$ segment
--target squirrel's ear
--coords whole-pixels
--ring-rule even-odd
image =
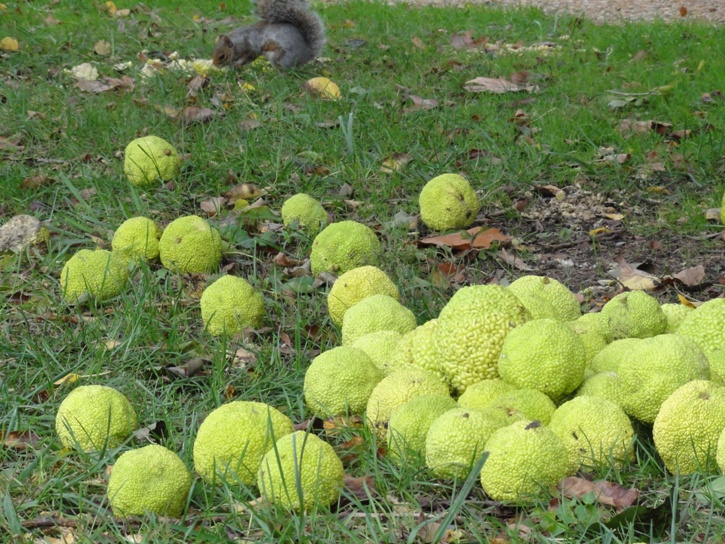
[[[231,39],[228,35],[224,34],[218,37],[218,41],[225,45],[229,47],[233,46],[233,43]]]

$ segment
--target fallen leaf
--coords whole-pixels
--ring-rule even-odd
[[[719,223],[721,220],[721,208],[710,208],[705,211],[705,216],[706,220]]]
[[[686,17],[688,13],[688,12],[687,8],[685,6],[681,6],[679,10],[679,13],[681,17]]]
[[[0,432],[0,440],[5,448],[21,451],[37,446],[40,441],[38,435],[31,431],[13,431],[6,433]]]
[[[108,41],[104,40],[100,40],[94,44],[94,50],[98,55],[105,56],[109,56],[112,50],[111,45]]]
[[[408,97],[413,104],[413,108],[407,108],[407,111],[414,109],[430,110],[438,107],[438,101],[435,99],[424,99],[418,96],[414,95],[409,95]]]
[[[0,227],[0,253],[10,251],[17,253],[43,238],[43,233],[47,232],[40,221],[34,217],[29,215],[16,215],[10,219]]]
[[[135,79],[125,75],[120,78],[113,78],[105,77],[99,80],[79,79],[75,86],[83,91],[97,94],[114,90],[123,90],[129,92],[133,91],[135,84]]]
[[[511,241],[511,237],[503,234],[496,228],[490,228],[484,231],[482,227],[478,226],[465,231],[453,233],[446,235],[430,237],[420,240],[419,244],[424,245],[444,246],[456,249],[488,249],[493,242],[497,241],[505,244]]]
[[[255,184],[251,183],[243,183],[234,186],[227,191],[225,195],[230,201],[243,200],[250,200],[255,199],[262,195],[263,191]]]
[[[164,367],[164,370],[173,377],[182,378],[189,378],[200,372],[209,361],[200,357],[196,357],[189,360],[183,364],[178,366],[168,366]]]
[[[166,436],[166,425],[165,421],[161,420],[153,423],[145,427],[139,429],[133,432],[135,439],[142,442],[150,442],[154,443],[158,440],[163,440]]]
[[[74,373],[70,373],[55,381],[53,385],[58,386],[65,384],[71,384],[75,382],[81,378],[80,374]]]
[[[693,309],[696,308],[695,304],[694,304],[681,294],[677,295],[679,301],[681,304]]]
[[[673,275],[672,277],[678,280],[687,286],[692,287],[700,285],[705,277],[705,269],[703,265],[697,265],[697,266],[683,270]]]
[[[653,290],[658,288],[661,284],[661,280],[656,276],[639,269],[637,265],[628,264],[622,255],[615,259],[619,266],[608,272],[609,275],[616,278],[622,285],[632,290]]]
[[[18,40],[11,37],[4,37],[0,42],[0,50],[9,51],[18,51],[20,48]]]
[[[215,111],[208,108],[193,106],[188,106],[178,110],[171,108],[165,108],[164,110],[168,116],[185,124],[203,122],[207,122],[213,117],[217,115]]]
[[[415,47],[421,50],[425,50],[425,46],[422,40],[418,37],[414,37],[411,41]]]
[[[367,499],[375,494],[374,481],[372,476],[368,475],[360,477],[355,477],[345,474],[343,484],[346,491],[357,498],[361,500]]]
[[[499,256],[506,262],[511,265],[520,270],[526,271],[530,271],[533,269],[526,264],[523,260],[506,251],[504,248],[499,251]]]
[[[388,173],[399,172],[413,159],[410,155],[403,153],[394,153],[393,156],[384,160],[381,167],[381,172]]]
[[[620,509],[628,508],[636,502],[639,496],[639,490],[632,488],[626,488],[616,483],[601,480],[594,482],[578,477],[567,477],[559,483],[559,487],[562,491],[564,495],[570,498],[581,498],[586,495],[592,493],[597,501],[604,505],[610,506]]]
[[[227,199],[224,197],[214,197],[207,200],[200,202],[199,207],[200,205],[201,210],[213,217],[215,215],[219,213],[227,202]]]
[[[526,85],[520,85],[511,81],[499,78],[479,77],[468,81],[464,85],[464,89],[470,92],[488,92],[497,94],[501,94],[509,92],[532,92],[536,90],[536,86]]]

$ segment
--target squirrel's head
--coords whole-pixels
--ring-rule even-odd
[[[213,54],[213,64],[216,66],[224,66],[232,63],[234,54],[234,46],[232,40],[226,35],[220,35],[216,42]]]

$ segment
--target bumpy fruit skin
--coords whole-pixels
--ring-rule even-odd
[[[496,399],[503,394],[515,391],[515,387],[499,378],[485,379],[474,383],[468,386],[465,391],[458,399],[459,407],[471,409],[483,409],[491,406]]]
[[[139,425],[134,408],[123,394],[110,387],[98,385],[77,386],[60,404],[56,417],[56,431],[64,447],[71,448],[77,447],[86,452],[115,448],[122,444]]]
[[[435,341],[435,334],[437,327],[437,319],[432,319],[415,329],[415,340],[411,348],[412,364],[425,369],[433,373],[438,376],[440,380],[445,382],[446,378],[442,368],[441,359],[437,351]]]
[[[668,334],[673,334],[677,332],[682,321],[693,311],[692,307],[677,303],[668,303],[660,305],[667,319],[667,325],[665,331]]]
[[[555,279],[544,276],[527,275],[519,278],[510,284],[508,289],[518,297],[531,314],[533,319],[550,318],[560,321],[572,321],[578,319],[581,315],[580,305],[575,295],[563,284]]]
[[[695,380],[683,385],[672,393],[663,403],[653,425],[653,437],[655,446],[667,469],[672,473],[687,474],[712,471],[718,451],[718,440],[725,426],[725,387],[706,380]]]
[[[569,456],[569,472],[574,473],[581,467],[594,467],[609,466],[612,462],[619,467],[632,459],[634,454],[633,445],[634,431],[630,419],[619,406],[603,398],[580,396],[561,404],[553,414],[548,427],[557,434],[567,448]]]
[[[718,440],[717,446],[716,461],[721,473],[725,473],[725,430],[724,428]],[[723,205],[723,209],[725,209],[725,202]],[[725,216],[723,219],[723,223],[725,223]]]
[[[352,343],[352,347],[364,351],[370,358],[376,367],[385,375],[389,374],[393,369],[391,362],[397,351],[397,347],[403,337],[399,332],[384,330],[363,335]]]
[[[649,338],[664,333],[667,323],[667,319],[658,302],[655,298],[642,291],[628,291],[615,296],[602,307],[601,313],[603,318],[609,321],[609,326],[613,340],[624,338]]]
[[[573,321],[565,322],[579,337],[584,347],[586,356],[586,363],[589,368],[594,357],[608,345],[606,339],[602,333],[600,328],[597,324],[590,320],[583,320],[580,318]]]
[[[328,216],[326,211],[318,201],[309,195],[304,193],[299,193],[287,199],[282,205],[281,212],[283,223],[286,228],[296,224],[304,228],[308,232],[310,236],[316,236],[328,223]]]
[[[710,365],[711,380],[721,385],[725,385],[725,348],[723,348],[706,354]]]
[[[315,276],[324,272],[336,274],[342,274],[355,268],[367,265],[378,265],[382,259],[382,246],[374,231],[365,225],[350,220],[330,224],[316,236],[313,242],[310,257],[311,271]]]
[[[436,418],[446,412],[456,407],[456,401],[448,395],[433,394],[416,397],[395,409],[390,415],[387,436],[388,453],[399,465],[413,457],[425,458],[425,452],[426,436],[431,425]]]
[[[390,361],[387,369],[385,369],[386,375],[400,369],[413,365],[413,348],[417,340],[417,334],[420,326],[402,335],[402,336],[398,344],[395,353]]]
[[[159,137],[151,135],[135,139],[130,142],[125,149],[124,170],[127,177],[132,184],[139,187],[153,186],[161,182],[170,180],[178,176],[181,162],[177,151],[170,143]]]
[[[257,485],[263,497],[272,503],[294,511],[310,511],[320,507],[327,507],[337,500],[343,486],[344,474],[343,465],[331,445],[312,434],[300,430],[280,438],[262,459],[257,476]]]
[[[488,409],[481,410],[460,408],[453,408],[440,416],[432,423],[426,436],[425,449],[426,464],[437,478],[463,479],[467,478],[472,467],[483,453],[486,442],[495,431],[509,424],[508,418],[499,411]]]
[[[221,406],[210,413],[200,426],[193,447],[193,454],[195,469],[206,482],[213,482],[223,478],[231,485],[243,484],[248,486],[254,484],[261,460],[264,455],[278,439],[293,432],[293,424],[289,418],[274,408],[262,403],[250,401],[234,401]]]
[[[417,325],[415,316],[409,309],[393,298],[386,295],[372,295],[359,302],[346,312],[342,327],[342,345],[350,345],[364,335],[383,330],[389,330],[404,334],[415,329]]]
[[[172,271],[182,273],[207,273],[216,270],[221,262],[222,250],[221,238],[217,230],[204,219],[197,216],[185,216],[176,219],[165,228],[159,242],[160,258],[163,266]]]
[[[664,334],[656,337],[642,340],[630,350],[629,354],[623,358],[617,370],[621,405],[627,414],[645,423],[653,423],[663,402],[678,388],[688,382],[695,380],[709,380],[709,369],[707,357],[693,340],[678,334],[670,335]]]
[[[100,302],[118,296],[128,280],[128,269],[123,259],[106,250],[92,250],[82,249],[75,253],[66,263],[61,271],[60,282],[63,295],[69,304],[82,303],[90,299],[94,299]]]
[[[460,175],[454,174],[443,174],[432,179],[425,184],[419,196],[419,203],[422,222],[432,230],[444,230],[465,228],[473,223],[480,207],[480,203],[476,194],[468,181]]]
[[[333,322],[338,326],[342,325],[344,316],[348,309],[368,296],[380,294],[390,296],[399,302],[400,296],[398,288],[382,270],[374,266],[366,265],[349,270],[338,277],[328,293],[327,301],[328,311]]]
[[[202,294],[200,301],[201,316],[207,331],[214,336],[233,335],[247,327],[258,328],[262,327],[264,316],[264,302],[262,293],[254,289],[245,279],[231,275],[227,275],[218,279],[206,288]]]
[[[725,348],[725,298],[718,298],[706,302],[692,311],[681,323],[678,329],[677,334],[692,338],[701,348],[706,354],[721,349]]]
[[[513,328],[524,323],[531,316],[518,299],[507,288],[497,285],[477,285],[463,288],[457,291],[442,310],[437,321],[435,336],[435,348],[440,357],[442,371],[448,384],[459,393],[463,393],[468,386],[483,379],[491,379],[499,376],[497,365],[500,352],[505,338]]]
[[[366,424],[375,431],[379,440],[384,440],[386,436],[389,418],[394,410],[415,397],[430,394],[450,395],[449,388],[433,374],[423,369],[411,366],[393,372],[381,380],[373,390],[368,400],[366,411]]]
[[[177,454],[159,445],[152,444],[141,448],[128,451],[122,454],[113,466],[107,489],[107,495],[114,514],[121,517],[151,514],[174,517],[179,517],[183,512],[191,485],[191,479],[188,469]]]
[[[558,436],[550,429],[539,422],[519,421],[495,431],[486,443],[486,450],[490,453],[481,472],[481,484],[487,495],[496,501],[513,501],[526,500],[538,495],[542,490],[554,485],[569,474],[568,451]]]
[[[592,375],[586,378],[580,387],[576,390],[576,396],[585,396],[602,398],[614,403],[621,407],[619,388],[616,372],[604,371]]]
[[[642,340],[638,338],[625,338],[616,340],[607,345],[594,356],[590,364],[590,368],[594,373],[609,372],[616,372],[621,362]]]
[[[536,388],[554,399],[559,399],[575,390],[583,382],[586,363],[586,353],[582,342],[577,334],[564,323],[551,319],[534,319],[512,330],[504,340],[498,363],[498,371],[503,380],[519,388]]]
[[[517,389],[497,396],[489,406],[489,408],[497,410],[501,412],[508,417],[510,422],[522,420],[534,421],[536,420],[547,426],[556,408],[554,402],[544,393],[536,389]]]
[[[339,346],[324,352],[313,359],[305,374],[303,389],[306,403],[312,413],[321,417],[349,414],[362,414],[373,390],[383,377],[382,372],[364,351],[350,346]]]
[[[124,258],[125,261],[138,260],[149,261],[158,258],[159,252],[159,241],[162,231],[154,221],[145,217],[134,217],[125,221],[116,229],[112,241],[112,246],[113,252]]]

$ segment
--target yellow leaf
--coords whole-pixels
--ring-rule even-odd
[[[329,79],[324,77],[315,77],[305,82],[304,87],[312,94],[319,96],[324,99],[335,100],[339,100],[341,97],[341,93],[338,85],[333,82]]]
[[[245,82],[240,84],[240,86],[243,91],[247,92],[251,92],[256,91],[256,89],[252,84]]]
[[[603,227],[598,227],[600,228],[593,229],[589,231],[589,235],[592,236],[597,236],[610,233],[611,232],[609,228]]]
[[[20,48],[19,43],[16,39],[9,37],[4,37],[0,42],[0,50],[11,51],[18,51]]]
[[[65,376],[54,382],[54,385],[58,386],[64,384],[71,384],[77,381],[81,376],[75,373],[70,373]]]
[[[694,309],[696,306],[691,302],[683,296],[681,294],[677,294],[679,300],[681,304]]]
[[[115,16],[115,14],[117,10],[115,3],[111,1],[107,1],[105,5],[107,10],[111,16]]]

